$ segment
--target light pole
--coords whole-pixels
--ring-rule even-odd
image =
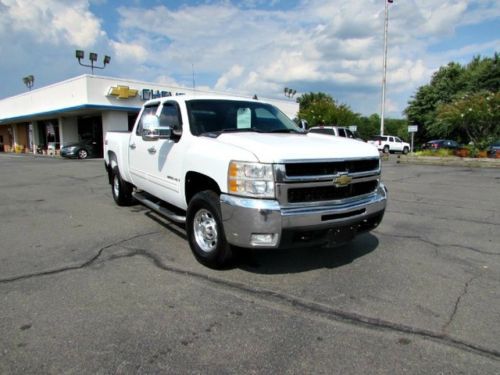
[[[393,0],[384,0],[385,4],[384,32],[384,44],[383,67],[382,91],[381,115],[380,135],[384,135],[384,121],[385,111],[386,89],[386,83],[387,61],[387,39],[388,31],[389,9],[389,3],[393,3]]]
[[[82,50],[76,50],[75,53],[75,57],[77,58],[78,62],[81,66],[90,67],[93,75],[94,68],[100,69],[104,69],[106,65],[110,63],[111,57],[107,55],[106,54],[103,60],[103,66],[95,66],[94,64],[97,60],[98,55],[96,54],[98,53],[90,52],[89,55],[89,59],[91,63],[90,65],[84,64],[80,60],[84,58],[84,51]]]
[[[27,87],[30,91],[34,84],[34,77],[33,75],[29,75],[25,77],[22,78],[23,82]]]

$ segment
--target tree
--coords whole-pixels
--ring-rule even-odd
[[[448,104],[438,106],[436,122],[430,126],[429,131],[436,136],[447,137],[453,134],[458,135],[463,143],[465,137],[476,145],[483,148],[492,141],[500,138],[500,92],[493,93],[484,91],[475,94],[467,95]]]
[[[429,84],[421,86],[409,102],[405,112],[409,124],[419,125],[419,131],[416,135],[416,142],[426,142],[430,137],[443,136],[453,137],[466,143],[471,140],[466,128],[458,126],[456,121],[452,124],[449,119],[451,107],[445,107],[455,102],[458,106],[461,98],[483,92],[498,93],[500,86],[500,55],[496,52],[493,58],[474,57],[470,63],[464,66],[453,62],[441,68],[433,75]],[[442,114],[438,120],[438,112]],[[480,106],[476,110],[482,110]]]

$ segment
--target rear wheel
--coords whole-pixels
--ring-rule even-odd
[[[201,263],[211,268],[221,268],[227,265],[232,257],[232,251],[231,246],[227,243],[222,223],[219,196],[212,191],[207,191],[198,192],[191,200],[188,207],[186,219],[186,227],[189,243],[192,251],[197,260]]]
[[[386,145],[385,147],[384,145],[383,152],[387,154],[390,152],[390,149],[388,145]]]
[[[125,181],[121,178],[119,170],[116,165],[112,170],[111,188],[112,192],[113,198],[117,205],[122,206],[126,206],[130,205],[134,203],[134,199],[132,195],[132,191],[133,189],[132,185]]]
[[[88,153],[86,149],[80,149],[78,152],[78,158],[81,159],[86,159],[88,157]]]

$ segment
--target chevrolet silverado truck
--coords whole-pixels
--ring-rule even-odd
[[[190,248],[198,261],[208,267],[221,268],[229,262],[235,248],[267,249],[332,245],[350,240],[357,234],[375,229],[382,220],[386,206],[387,190],[381,181],[381,166],[379,153],[373,146],[354,140],[304,132],[276,107],[261,101],[219,96],[177,96],[150,100],[144,104],[131,132],[107,132],[105,138],[104,159],[114,201],[121,206],[130,205],[137,201],[168,219],[185,225]]]

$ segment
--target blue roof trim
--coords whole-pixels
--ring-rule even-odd
[[[27,120],[35,117],[48,116],[67,112],[87,109],[104,110],[124,111],[139,112],[142,107],[128,107],[116,106],[100,105],[86,104],[72,107],[68,107],[51,111],[42,112],[19,116],[7,118],[0,119],[0,124],[13,121]]]

